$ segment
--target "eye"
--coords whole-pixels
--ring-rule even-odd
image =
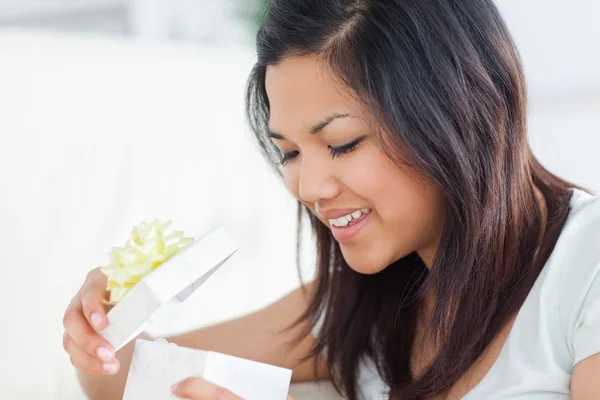
[[[342,146],[336,147],[329,146],[330,151],[332,158],[335,158],[339,156],[347,154],[353,151],[357,148],[360,143],[364,141],[365,137],[362,137]]]
[[[281,158],[280,163],[283,167],[284,166],[295,158],[296,158],[299,153],[299,152],[295,150],[283,154]]]

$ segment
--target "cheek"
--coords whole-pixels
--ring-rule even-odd
[[[383,207],[391,199],[397,196],[396,191],[392,188],[404,186],[406,178],[402,172],[393,164],[374,146],[370,146],[362,151],[359,150],[356,155],[343,170],[343,180],[344,184],[351,192],[369,202],[363,206],[372,206],[376,208],[379,205]]]
[[[419,236],[431,227],[432,222],[438,220],[442,201],[441,196],[436,187],[408,167],[400,167],[390,161],[380,150],[370,150],[363,153],[352,169],[352,173],[345,176],[345,183],[350,190],[362,198],[375,209],[378,215],[388,228],[396,232],[400,226],[404,227],[403,232],[408,227],[415,235]]]

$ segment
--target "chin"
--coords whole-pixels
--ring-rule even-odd
[[[356,252],[350,251],[345,251],[342,246],[342,253],[346,262],[351,269],[360,274],[369,275],[376,274],[386,269],[391,263],[387,261],[383,258],[374,259],[373,257],[368,257],[367,254],[356,254]]]
[[[392,255],[392,254],[387,255],[384,251],[378,250],[360,251],[356,249],[350,249],[341,244],[340,248],[344,259],[351,269],[360,274],[369,275],[373,275],[383,271],[389,266],[398,260],[411,254],[411,252],[401,252],[401,255],[396,254]]]

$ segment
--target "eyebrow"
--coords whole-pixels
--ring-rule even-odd
[[[311,134],[317,134],[321,132],[324,128],[332,122],[337,119],[348,118],[353,116],[348,113],[334,113],[324,119],[320,122],[312,126],[310,130]],[[274,139],[285,140],[284,136],[278,133],[269,130],[269,137]]]

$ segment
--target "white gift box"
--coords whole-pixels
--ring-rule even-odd
[[[165,400],[178,399],[171,391],[172,385],[190,377],[201,377],[229,391],[246,400],[286,400],[289,389],[292,374],[291,370],[239,358],[219,353],[188,348],[178,346],[163,339],[152,341],[137,339],[126,385],[123,400]]]
[[[182,302],[210,277],[229,257],[237,251],[237,245],[223,229],[217,229],[197,240],[166,261],[158,268],[147,275],[130,290],[128,294],[107,313],[108,325],[100,334],[117,351],[144,331],[150,324],[153,317],[159,312],[172,309]]]

